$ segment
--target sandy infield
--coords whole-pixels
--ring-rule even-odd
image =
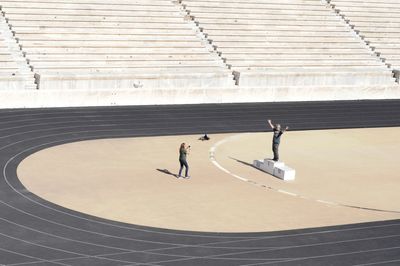
[[[297,171],[296,180],[292,182],[281,181],[248,165],[254,159],[270,157],[272,133],[232,134],[211,135],[211,141],[200,142],[197,136],[182,136],[106,139],[78,142],[57,146],[37,152],[24,160],[18,167],[18,176],[28,190],[47,200],[64,207],[103,218],[135,224],[180,230],[222,232],[248,232],[271,231],[324,226],[400,218],[400,163],[398,153],[400,149],[400,128],[378,128],[374,129],[359,129],[288,132],[282,137],[281,158]],[[178,173],[178,147],[181,142],[191,143],[192,149],[188,159],[192,179],[179,179],[172,175]],[[225,141],[216,147],[215,156],[217,163],[232,173],[273,188],[267,189],[249,182],[244,182],[219,169],[210,161],[209,150],[221,140]],[[390,212],[365,210],[321,203],[318,199],[342,204],[385,210]],[[275,191],[279,189],[294,193],[304,198],[289,195]]]

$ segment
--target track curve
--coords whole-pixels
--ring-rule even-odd
[[[359,265],[367,263],[390,264],[397,265],[400,261],[400,220],[362,224],[268,233],[234,234],[202,233],[167,230],[119,223],[98,218],[66,209],[46,201],[27,191],[19,181],[16,172],[18,164],[32,153],[51,146],[77,141],[90,139],[164,135],[262,131],[266,129],[265,120],[271,118],[290,125],[292,130],[303,130],[337,128],[400,126],[400,100],[366,101],[285,103],[224,104],[168,106],[116,107],[0,110],[0,163],[2,171],[0,182],[0,264],[5,265],[231,265]]]

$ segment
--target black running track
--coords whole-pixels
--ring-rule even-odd
[[[292,130],[369,127],[400,126],[400,101],[366,101],[287,103],[231,104],[179,106],[114,107],[0,110],[0,264],[7,265],[186,265],[332,265],[400,265],[400,220],[268,233],[246,233],[240,234],[206,233],[166,230],[120,223],[102,219],[66,209],[46,201],[27,191],[17,178],[16,169],[21,160],[39,150],[60,144],[89,139],[163,135],[261,131],[266,130],[266,119],[270,118],[290,126]]]

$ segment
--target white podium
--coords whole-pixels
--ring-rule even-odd
[[[254,160],[253,165],[257,168],[274,176],[281,179],[287,181],[296,179],[295,178],[295,170],[285,165],[284,162],[274,161],[269,159],[266,159],[262,160]]]

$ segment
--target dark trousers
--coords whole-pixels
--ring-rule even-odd
[[[179,163],[180,161],[180,165],[179,174],[177,175],[181,176],[181,173],[183,169],[184,166],[185,168],[185,177],[189,176],[188,175],[188,172],[189,168],[188,164],[186,160],[181,160],[180,158]]]
[[[277,144],[273,143],[272,148],[272,149],[274,156],[273,160],[276,161],[280,160],[279,159],[279,144]]]

